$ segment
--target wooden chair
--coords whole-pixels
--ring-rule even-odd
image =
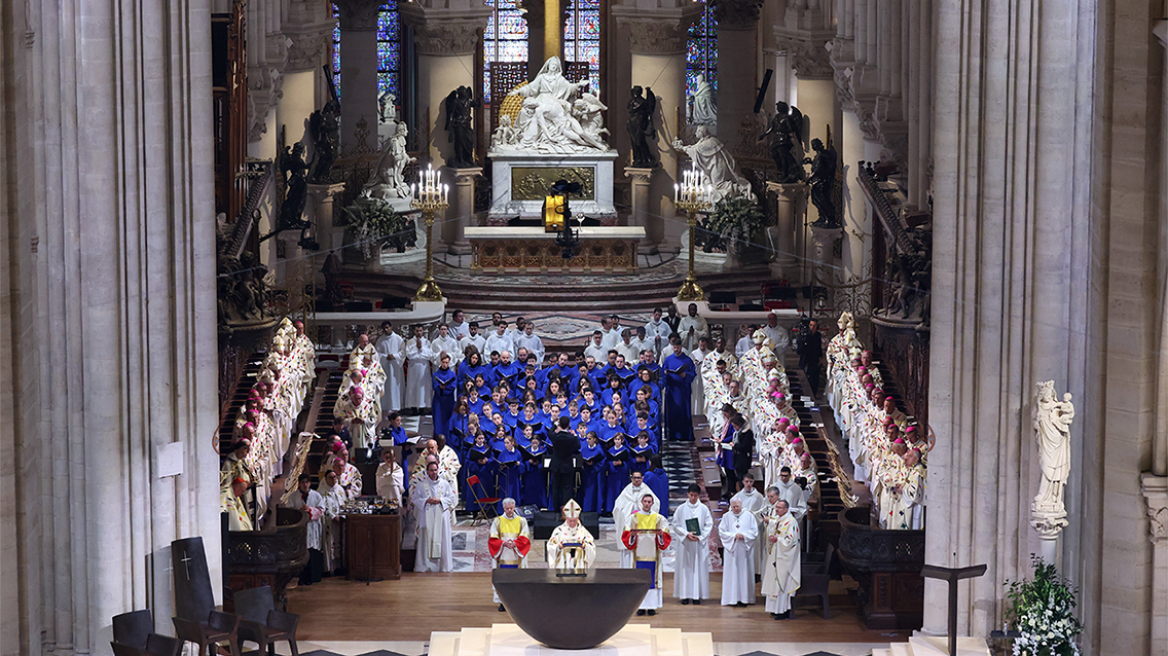
[[[234,595],[235,609],[241,618],[239,631],[240,643],[251,641],[257,643],[259,653],[269,652],[274,655],[274,643],[280,641],[288,641],[292,656],[299,656],[296,635],[299,616],[294,614],[276,610],[271,588],[267,586],[236,591]]]
[[[216,645],[220,642],[229,642],[232,656],[241,656],[238,636],[241,618],[237,615],[211,610],[207,622],[198,622],[178,617],[173,618],[177,636],[182,644],[188,642],[196,643],[199,648],[198,652],[199,656],[216,656]]]
[[[487,513],[487,508],[495,509],[495,505],[500,501],[500,497],[490,497],[480,496],[479,489],[485,495],[485,487],[481,482],[478,476],[474,475],[467,478],[466,483],[472,494],[477,508],[473,522],[477,523],[481,519],[489,521],[491,518]],[[476,485],[480,488],[476,491]]]
[[[829,544],[827,548],[822,561],[802,561],[801,566],[801,580],[800,587],[796,594],[796,598],[807,597],[819,597],[822,603],[824,620],[829,619],[829,597],[828,590],[831,578],[831,571],[835,554],[834,545]]]

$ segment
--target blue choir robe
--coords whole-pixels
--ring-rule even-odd
[[[480,415],[480,428],[485,435],[492,436],[496,434],[498,428],[490,418]]]
[[[582,411],[586,406],[589,409],[593,418],[597,417],[603,406],[594,394],[593,399],[591,403],[586,402],[583,396],[580,396],[577,401],[578,409]]]
[[[571,389],[577,384],[579,373],[578,368],[575,366],[570,364],[561,366],[557,364],[550,368],[559,372],[562,380],[565,385],[565,389]]]
[[[521,503],[522,495],[522,477],[524,465],[522,455],[518,450],[510,451],[503,449],[496,458],[499,464],[498,482],[499,488],[498,496],[500,500],[498,506],[498,512],[502,515],[502,499],[507,498],[515,499],[517,503]]]
[[[621,403],[627,412],[629,404],[628,402],[629,392],[623,388],[612,389],[611,387],[607,387],[599,394],[603,405],[611,406],[613,403],[613,393],[618,391],[621,395]]]
[[[432,375],[433,402],[432,406],[434,429],[434,435],[450,436],[450,424],[454,411],[457,377],[455,372],[448,368],[444,369],[438,368]]]
[[[581,445],[581,457],[583,461],[583,469],[581,473],[580,482],[576,495],[583,512],[599,512],[604,511],[605,490],[604,486],[606,457],[600,443],[595,446],[589,446],[585,440]]]
[[[543,467],[546,450],[542,445],[537,449],[532,449],[530,445],[525,447],[523,455],[525,462],[522,480],[522,505],[535,505],[540,509],[548,507],[547,494],[547,480]]]
[[[630,449],[632,456],[630,463],[630,472],[637,471],[644,473],[649,469],[649,459],[655,452],[651,444],[646,446],[635,445]]]
[[[629,384],[628,389],[635,402],[637,392],[643,387],[649,389],[649,399],[651,403],[656,403],[660,396],[660,388],[656,383],[650,382],[646,383],[638,378]]]
[[[617,499],[625,487],[629,483],[630,467],[628,463],[631,457],[631,452],[623,445],[619,448],[613,447],[606,450],[608,461],[605,471],[606,479],[605,512],[612,513]]]
[[[639,420],[635,419],[630,419],[626,426],[626,433],[631,439],[635,440],[642,431],[648,433],[650,437],[650,444],[657,448],[655,426],[650,422],[646,422],[645,428],[641,426]]]
[[[400,426],[395,428],[391,428],[390,432],[395,446],[399,446],[406,445],[408,438],[404,426]]]
[[[484,401],[490,398],[491,391],[493,384],[490,380],[486,380],[484,384],[475,388],[479,396],[479,399]]]
[[[623,387],[627,388],[632,381],[636,379],[636,372],[626,364],[623,368],[609,367],[609,373],[615,373],[621,381]]]
[[[448,443],[455,447],[458,452],[461,459],[465,462],[465,455],[469,453],[469,447],[473,444],[474,436],[468,434],[469,415],[463,415],[455,414],[451,417],[450,424],[450,433],[448,436]]]
[[[734,470],[734,460],[732,448],[735,432],[734,426],[727,423],[725,437],[720,439],[722,446],[721,450],[718,452],[717,465],[726,469]]]
[[[481,418],[483,408],[486,403],[480,396],[474,400],[468,400],[468,409],[471,414],[478,414]]]
[[[488,498],[497,496],[498,463],[492,458],[488,457],[485,463],[481,464],[474,460],[469,461],[463,469],[466,473],[466,478],[463,479],[463,485],[467,487],[463,495],[468,511],[477,512],[481,509],[474,501],[475,498]],[[473,494],[464,481],[472,476],[478,476],[480,484],[474,486]]]
[[[493,451],[496,457],[504,451],[505,447],[504,440],[500,438],[492,438],[488,440],[490,447]]]
[[[599,424],[597,432],[601,442],[605,443],[606,447],[611,443],[612,439],[615,434],[625,434],[625,427],[619,423],[611,424],[606,421]]]
[[[496,384],[505,378],[511,383],[516,375],[525,369],[514,361],[506,365],[499,364],[494,367],[495,383]]]
[[[482,374],[485,382],[490,382],[493,377],[491,369],[488,365],[482,364],[475,366],[470,366],[465,360],[458,365],[458,380],[460,388],[464,386],[467,380],[473,381],[476,375]]]
[[[663,361],[664,385],[664,421],[667,439],[693,441],[691,412],[691,386],[696,374],[693,360],[685,354],[679,355],[671,353]]]
[[[524,434],[523,429],[517,429],[514,433],[514,437],[516,444],[519,449],[526,449],[530,446],[531,442]]]
[[[669,516],[669,482],[668,475],[662,468],[648,470],[644,474],[644,484],[650,488],[660,501],[661,506],[660,515]]]

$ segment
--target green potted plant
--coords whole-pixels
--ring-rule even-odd
[[[1042,558],[1031,553],[1031,558],[1034,568],[1034,579],[1007,582],[1007,598],[1011,606],[1007,610],[1007,619],[1011,629],[1019,636],[1014,638],[1013,651],[1014,656],[1079,656],[1077,638],[1083,627],[1075,615],[1077,592],[1069,581],[1060,577],[1054,565],[1044,562]]]

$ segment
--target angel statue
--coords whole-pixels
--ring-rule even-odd
[[[1054,381],[1037,382],[1038,391],[1035,409],[1035,431],[1039,448],[1041,475],[1040,487],[1031,507],[1035,520],[1035,526],[1041,531],[1040,523],[1048,527],[1055,525],[1065,526],[1064,489],[1070,469],[1070,427],[1075,415],[1071,393],[1064,394],[1061,403],[1057,398],[1054,388]]]
[[[473,109],[481,106],[481,102],[474,97],[472,89],[468,86],[461,86],[449,93],[444,101],[446,113],[445,127],[449,141],[453,146],[453,155],[446,163],[453,168],[475,168],[474,151],[475,136],[473,122]]]
[[[759,141],[769,138],[768,142],[770,154],[776,165],[778,172],[778,183],[785,184],[800,182],[805,179],[805,171],[803,167],[804,155],[804,117],[798,109],[783,102],[777,102],[776,113],[771,119],[767,130],[760,136]]]

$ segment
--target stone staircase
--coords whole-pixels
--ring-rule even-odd
[[[899,643],[891,643],[888,649],[877,648],[872,650],[872,656],[949,656],[948,638],[944,636],[918,636],[911,636],[907,642]],[[956,656],[990,656],[990,651],[984,639],[971,637],[958,637]]]
[[[605,313],[644,312],[671,302],[685,275],[637,276],[611,276],[599,275],[497,276],[469,275],[461,271],[456,275],[435,275],[451,307],[457,307],[472,312],[513,312],[518,306],[538,308],[546,312],[577,312],[595,309]],[[354,299],[378,301],[387,296],[411,298],[422,280],[414,274],[404,270],[401,275],[365,273],[360,276],[352,276]],[[766,268],[728,273],[715,273],[699,275],[699,282],[707,292],[733,292],[739,296],[739,302],[760,296],[760,285],[772,279]]]

